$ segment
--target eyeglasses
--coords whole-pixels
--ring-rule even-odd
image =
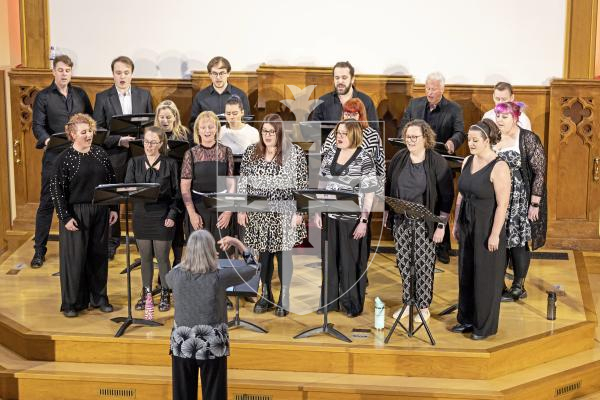
[[[211,76],[216,78],[217,77],[224,77],[229,73],[225,71],[220,71],[222,72],[210,72],[210,74]]]
[[[263,136],[275,136],[277,131],[273,129],[274,130],[270,130],[262,129],[261,133],[262,133]]]
[[[339,135],[345,137],[349,134],[348,133],[346,130],[346,132],[338,131],[340,130],[336,131],[336,135]]]
[[[405,138],[406,141],[415,142],[419,140],[417,139],[424,137],[421,135],[410,135],[405,136]]]
[[[161,143],[160,141],[152,141],[144,140],[144,144],[147,145],[155,146]]]

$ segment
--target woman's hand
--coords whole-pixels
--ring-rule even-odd
[[[433,242],[437,244],[442,242],[445,234],[445,227],[443,228],[439,228],[438,226],[435,231],[433,237]]]
[[[528,219],[532,221],[537,221],[539,218],[539,205],[536,207],[530,205],[528,211]]]
[[[115,211],[110,211],[109,218],[109,225],[112,225],[118,221],[119,216],[117,212]]]
[[[366,235],[367,229],[367,223],[363,222],[359,222],[359,223],[356,227],[353,233],[353,239],[358,240],[362,238]]]
[[[499,235],[496,235],[492,234],[488,239],[488,250],[491,252],[498,250],[499,242]]]
[[[247,248],[239,239],[231,237],[232,236],[225,236],[217,242],[217,243],[220,247],[222,251],[226,251],[232,246],[236,247],[240,252],[240,253],[244,252]]]
[[[72,218],[65,224],[65,228],[69,231],[77,231],[79,230],[78,227],[76,220],[73,218]]]
[[[232,212],[230,211],[225,211],[219,215],[216,226],[219,229],[223,229],[227,227],[229,225],[232,214]]]
[[[292,216],[291,225],[293,227],[295,227],[299,225],[303,222],[303,216],[300,214],[295,214]]]
[[[248,222],[248,217],[246,212],[238,212],[237,217],[238,224],[243,227],[246,227]]]
[[[384,228],[388,228],[387,223],[389,216],[389,211],[385,210],[383,213],[383,226]]]
[[[454,239],[458,241],[459,239],[459,226],[458,222],[455,222],[452,231],[452,235]]]
[[[198,230],[203,228],[203,223],[202,218],[198,213],[194,212],[193,213],[189,213],[189,217],[193,230]]]
[[[322,229],[322,218],[320,213],[316,213],[314,216],[313,220],[318,229]]]
[[[165,218],[164,225],[165,227],[170,228],[174,226],[175,225],[175,221],[173,219],[167,218],[166,220]]]

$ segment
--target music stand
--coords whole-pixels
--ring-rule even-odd
[[[131,296],[131,283],[129,221],[129,202],[156,202],[159,194],[160,186],[158,183],[136,183],[134,184],[112,184],[100,185],[95,188],[93,204],[100,205],[114,205],[125,204],[126,227],[126,252],[127,274],[127,287],[128,313],[127,317],[118,317],[110,319],[116,323],[123,323],[115,335],[116,338],[122,336],[128,327],[133,324],[149,326],[162,326],[162,324],[155,321],[135,318],[132,317]]]
[[[155,113],[142,113],[140,114],[114,115],[110,122],[110,135],[129,136],[133,136],[139,139],[143,136],[143,129],[146,127],[154,124]]]
[[[360,213],[360,209],[358,203],[358,195],[353,193],[330,190],[309,189],[294,191],[294,197],[297,203],[298,211],[303,211],[313,213],[317,212],[324,214],[326,219],[328,213]],[[307,329],[294,336],[294,339],[308,338],[323,333],[339,340],[351,343],[352,341],[339,331],[334,328],[333,323],[328,323],[328,241],[325,234],[324,241],[324,256],[322,262],[323,271],[322,296],[322,301],[323,305],[319,308],[323,310],[323,324],[317,327]],[[318,197],[319,196],[329,196],[328,198]]]
[[[68,139],[66,132],[62,132],[60,133],[56,133],[51,135],[47,146],[46,147],[46,151],[61,152],[73,143]],[[95,133],[92,140],[92,144],[97,145],[103,145],[106,136],[108,132],[107,130],[102,128],[98,128]]]
[[[441,218],[433,214],[421,204],[415,203],[386,196],[385,199],[386,204],[398,215],[404,215],[408,220],[411,232],[410,268],[409,277],[410,281],[409,290],[409,298],[408,302],[404,304],[399,314],[385,339],[385,343],[388,343],[398,323],[407,332],[408,337],[412,337],[421,327],[424,327],[430,339],[431,345],[435,345],[435,341],[420,309],[417,307],[415,299],[416,285],[415,280],[415,258],[416,236],[416,222],[420,220],[436,222],[445,222]],[[405,308],[409,306],[409,325],[407,329],[400,321]],[[415,330],[414,325],[414,310],[416,310],[421,319],[421,323]]]
[[[227,295],[232,295],[236,297],[234,318],[228,322],[228,327],[233,329],[239,327],[248,329],[260,333],[268,333],[267,330],[258,325],[240,318],[240,308],[239,303],[240,297],[250,296],[254,296],[257,294],[260,281],[260,274],[255,274],[250,280],[228,288],[226,290]],[[241,260],[219,259],[219,268],[221,269],[242,266],[246,264]]]

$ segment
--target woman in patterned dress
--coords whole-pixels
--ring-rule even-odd
[[[319,187],[329,190],[343,191],[358,194],[362,213],[327,213],[327,229],[325,235],[329,243],[327,255],[329,261],[328,278],[328,298],[322,298],[322,306],[337,311],[342,307],[348,317],[356,317],[362,313],[365,299],[366,281],[365,273],[368,265],[369,245],[369,217],[374,200],[374,195],[380,188],[373,160],[368,152],[359,146],[363,141],[361,124],[357,120],[350,119],[338,123],[334,131],[337,139],[336,146],[329,148],[324,154],[321,166]],[[315,224],[322,229],[322,216],[318,212],[315,216]]]
[[[283,121],[278,114],[269,114],[264,118],[259,142],[247,147],[242,159],[238,191],[248,195],[263,196],[268,199],[267,211],[261,212],[238,213],[238,223],[246,229],[244,241],[260,254],[262,291],[260,300],[255,304],[254,312],[263,313],[275,308],[271,285],[274,268],[274,259],[277,258],[279,279],[281,284],[281,289],[275,312],[277,316],[287,316],[289,309],[289,288],[292,276],[292,264],[291,249],[307,236],[302,214],[296,212],[296,206],[293,195],[293,190],[306,189],[308,182],[307,161],[304,153],[300,147],[291,143],[283,134]]]
[[[546,191],[545,180],[546,160],[543,147],[538,137],[532,132],[518,126],[519,117],[521,113],[521,105],[512,102],[498,104],[495,108],[496,114],[496,122],[502,134],[502,140],[494,147],[500,158],[507,162],[511,169],[512,175],[511,190],[511,198],[506,227],[508,255],[513,264],[514,276],[511,288],[503,292],[502,301],[508,301],[519,300],[527,297],[524,282],[530,265],[530,252],[528,243],[531,239],[533,249],[540,247],[545,243],[546,226]]]
[[[445,159],[433,150],[436,136],[429,124],[422,120],[413,120],[403,127],[402,135],[407,147],[397,152],[390,162],[386,184],[386,195],[392,197],[424,205],[431,212],[437,214],[446,222],[452,207],[454,196],[452,173]],[[445,223],[436,223],[417,220],[416,226],[415,261],[415,302],[426,321],[430,316],[429,307],[432,300],[433,291],[435,256],[435,246],[443,241],[445,230]],[[407,305],[410,295],[410,260],[412,237],[412,230],[407,216],[396,215],[390,210],[391,221],[397,256],[397,264],[403,280],[402,302]],[[405,306],[402,319],[409,315],[409,308]],[[394,314],[394,318],[398,317],[400,309]],[[416,317],[418,323],[421,317]]]

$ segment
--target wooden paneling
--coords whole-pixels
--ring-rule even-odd
[[[571,79],[579,78],[584,79],[590,79],[594,77],[595,67],[595,54],[597,27],[598,0],[567,0],[567,12],[565,34],[564,79]]]
[[[550,108],[550,125],[548,143],[548,175],[549,237],[553,246],[557,243],[577,249],[598,249],[600,242],[598,235],[598,222],[600,202],[600,176],[597,180],[594,175],[595,158],[600,158],[600,88],[600,82],[583,80],[554,80],[551,85]]]
[[[49,49],[50,47],[49,40],[48,0],[20,0],[21,34],[21,47],[22,61],[23,65],[32,68],[49,68]]]
[[[0,208],[0,254],[7,250],[8,244],[6,237],[6,231],[10,229],[11,225],[10,214],[9,176],[8,159],[8,150],[7,119],[6,110],[7,100],[5,94],[5,70],[0,70],[0,204],[3,204]]]

